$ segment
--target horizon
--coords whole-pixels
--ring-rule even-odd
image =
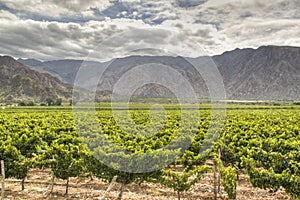
[[[102,61],[93,60],[75,59],[66,58],[62,58],[51,60],[42,60],[32,57],[27,58],[13,57],[15,56],[0,53],[1,58],[2,57],[6,57],[4,56],[10,57],[16,60],[16,61],[21,60],[25,60],[23,61],[29,60],[33,60],[41,62],[62,61],[81,61],[96,62],[100,62]],[[219,54],[211,55],[203,55],[206,56],[212,57],[216,56],[220,56],[228,52],[231,52],[237,50],[244,50],[248,49],[257,50],[260,48],[265,47],[275,47],[282,48],[286,47],[291,48],[300,48],[300,46],[291,46],[283,45],[285,46],[275,45],[265,45],[255,48],[247,47],[243,48],[239,48],[239,47],[229,50],[226,50]],[[139,55],[130,55],[130,56],[111,58],[114,59],[119,59],[128,57],[133,56],[141,56]],[[199,58],[204,56],[200,56],[199,57],[195,57],[195,58]],[[164,56],[169,56],[167,55],[161,55]],[[146,54],[145,56],[147,56]]]

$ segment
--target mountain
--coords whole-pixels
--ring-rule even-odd
[[[53,71],[47,70],[49,69],[44,69],[43,65],[45,65],[44,62],[41,61],[36,59],[23,59],[19,58],[17,61],[27,66],[32,69],[41,73],[45,73],[57,78],[62,81],[65,82],[65,80],[63,80],[61,76]]]
[[[44,73],[48,73],[57,78],[68,84],[73,84],[75,80],[77,72],[82,64],[85,63],[86,65],[93,66],[97,66],[102,64],[98,62],[89,61],[77,60],[61,60],[47,61],[43,62],[35,59],[18,59],[18,63],[19,62],[37,71]]]
[[[218,68],[224,83],[228,99],[274,100],[300,100],[300,47],[276,46],[263,46],[256,49],[247,48],[245,49],[237,49],[225,52],[223,54],[210,57],[200,57],[193,60],[196,62],[202,63],[203,60],[212,59]],[[136,56],[130,56],[130,57],[115,59],[103,75],[103,78],[99,81],[99,85],[107,91],[113,90],[115,83],[128,71],[139,65],[144,65],[150,62],[159,63],[173,67],[191,83],[197,93],[204,97],[208,96],[208,91],[203,80],[194,68],[181,57],[172,57],[164,56],[158,57]],[[89,87],[94,88],[98,82],[98,78],[106,63],[92,62],[84,62],[81,60],[64,60],[41,62],[32,59],[19,61],[33,68],[38,68],[60,77],[66,83],[73,84],[80,66],[90,66],[85,74],[86,77],[85,88],[89,88],[88,84],[92,83]],[[174,95],[165,87],[156,84],[149,84],[136,90],[135,94],[142,96],[170,96]],[[176,83],[176,80],[171,79],[168,81]],[[144,73],[139,76],[147,78]],[[155,67],[149,63],[149,67]],[[127,92],[126,87],[123,88]]]
[[[51,98],[55,99],[60,98],[65,99],[70,99],[72,96],[72,86],[64,83],[49,74],[45,74],[31,69],[17,61],[11,57],[7,56],[0,56],[0,101],[7,101],[26,100],[43,101],[47,98]]]
[[[255,50],[253,49],[237,49],[233,51],[225,53],[219,56],[214,56],[213,58],[218,67],[220,72],[222,75],[228,97],[231,99],[252,99],[265,100],[269,99],[292,100],[300,100],[300,47],[268,46],[263,46]]]

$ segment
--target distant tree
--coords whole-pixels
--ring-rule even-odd
[[[52,106],[54,104],[54,100],[52,98],[48,98],[47,97],[46,102],[48,106]]]
[[[62,104],[62,99],[60,98],[56,100],[54,104],[56,106],[61,106]]]
[[[34,102],[33,101],[29,101],[27,104],[27,106],[35,106]]]
[[[34,102],[32,101],[26,102],[22,101],[17,104],[20,106],[35,106]]]
[[[77,103],[77,100],[76,99],[72,99],[69,101],[70,105],[69,103],[70,106],[74,105],[74,107]]]
[[[26,103],[22,101],[21,103],[20,101],[18,105],[21,106],[26,106]]]

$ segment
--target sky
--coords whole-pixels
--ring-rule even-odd
[[[121,0],[5,0],[0,0],[0,54],[12,56],[16,58],[32,58],[42,60],[75,59],[88,59],[93,60],[120,57],[143,48],[158,50],[167,54],[194,57],[205,55],[216,55],[237,48],[256,48],[263,45],[300,46],[300,0],[294,0]]]

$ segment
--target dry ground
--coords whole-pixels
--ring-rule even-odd
[[[91,200],[103,195],[105,192],[109,184],[101,181],[96,178],[92,180],[87,178],[70,178],[69,194],[64,197],[65,187],[65,181],[57,179],[55,179],[55,184],[52,196],[49,194],[51,178],[51,172],[48,170],[42,170],[33,169],[29,173],[25,181],[25,190],[21,192],[21,180],[7,179],[5,183],[6,188],[5,195],[5,199],[26,199],[30,200],[41,199],[87,199]],[[124,189],[123,198],[125,200],[176,200],[177,197],[174,191],[158,184],[152,184],[144,183],[140,185],[131,184]],[[292,200],[281,190],[275,193],[271,193],[266,190],[252,188],[250,184],[246,179],[245,175],[241,174],[240,177],[237,194],[237,200]],[[184,193],[182,199],[187,200],[213,200],[213,174],[206,174],[202,180],[188,191]],[[120,185],[116,184],[107,196],[106,200],[113,200],[117,199]],[[228,200],[226,193],[222,190],[218,198],[224,200]]]

